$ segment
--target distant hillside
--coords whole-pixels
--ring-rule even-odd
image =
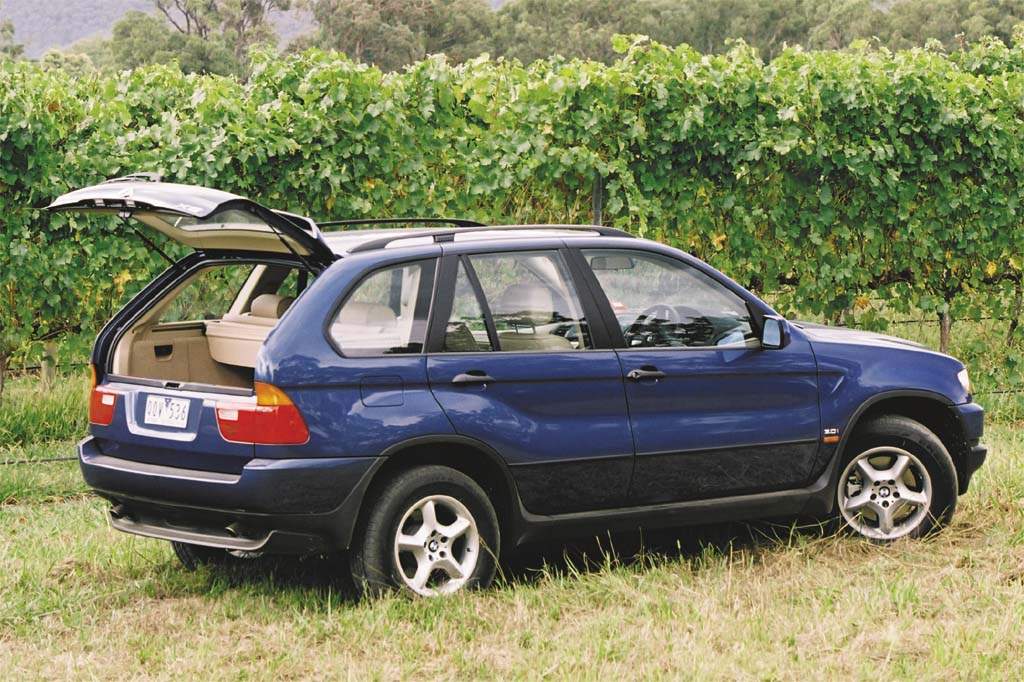
[[[24,44],[27,56],[37,58],[50,48],[65,48],[81,39],[98,35],[109,36],[114,23],[130,10],[154,11],[152,1],[146,0],[0,0],[0,19],[9,18],[13,20],[16,41]],[[311,19],[302,13],[292,11],[287,13],[275,13],[271,15],[275,25],[284,40],[311,29]]]

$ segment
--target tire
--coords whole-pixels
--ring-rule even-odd
[[[958,484],[955,467],[947,449],[934,433],[918,422],[903,416],[892,415],[874,418],[857,428],[849,443],[835,491],[836,514],[841,524],[854,533],[878,542],[888,542],[905,537],[920,538],[950,523],[956,508]]]
[[[221,567],[232,563],[236,558],[229,554],[227,550],[223,549],[172,541],[171,545],[175,554],[184,568],[190,572],[194,572],[201,566]]]
[[[350,552],[350,563],[353,580],[358,591],[369,597],[395,591],[421,596],[435,596],[470,589],[487,588],[493,580],[497,566],[500,531],[493,505],[479,485],[465,474],[447,467],[433,465],[418,467],[398,474],[381,492],[357,529]]]

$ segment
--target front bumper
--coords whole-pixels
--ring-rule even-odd
[[[311,553],[347,548],[368,481],[379,460],[372,458],[253,459],[237,475],[142,463],[132,460],[104,455],[94,437],[88,437],[79,444],[79,462],[86,482],[100,495],[111,502],[111,524],[118,530],[149,537],[242,551],[282,553]]]
[[[988,447],[979,443],[984,433],[984,409],[979,405],[973,402],[955,406],[954,409],[961,425],[966,446],[961,456],[956,459],[959,493],[963,494],[967,492],[972,477],[985,461],[988,453]]]

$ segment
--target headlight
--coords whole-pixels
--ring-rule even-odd
[[[961,385],[968,394],[972,393],[971,392],[971,385],[969,377],[968,370],[965,368],[958,373],[957,377]]]

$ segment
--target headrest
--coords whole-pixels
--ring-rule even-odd
[[[349,301],[343,305],[338,317],[337,323],[345,325],[380,327],[396,324],[397,317],[392,309],[384,305],[378,304]]]
[[[554,316],[554,300],[550,289],[540,284],[528,283],[510,285],[498,298],[492,307],[492,311],[495,317],[519,323],[537,325],[550,323]]]
[[[264,318],[279,319],[295,299],[291,297],[284,297],[274,294],[261,294],[254,299],[251,306],[251,315]]]

